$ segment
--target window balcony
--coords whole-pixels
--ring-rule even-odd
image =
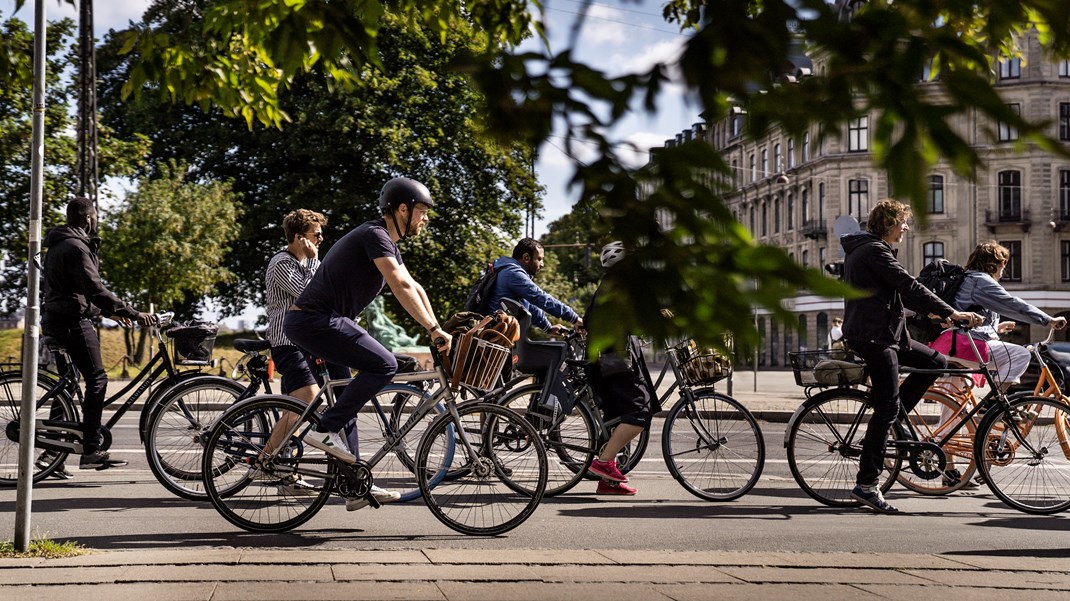
[[[990,210],[985,210],[985,225],[988,229],[990,233],[995,233],[997,228],[1003,226],[1019,226],[1023,232],[1028,232],[1031,226],[1030,213],[1029,209],[1023,209],[1020,213],[1006,212],[997,212]]]
[[[827,238],[827,229],[823,221],[815,220],[804,220],[799,230],[801,234],[807,238],[814,239],[822,239]]]

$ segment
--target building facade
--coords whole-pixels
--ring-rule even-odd
[[[988,122],[982,115],[957,116],[952,125],[981,156],[986,168],[970,177],[958,177],[947,164],[937,164],[930,173],[925,226],[918,219],[899,247],[899,260],[915,275],[930,261],[940,257],[963,265],[977,243],[995,239],[1012,252],[1002,283],[1009,291],[1053,315],[1070,316],[1070,161],[1018,141],[1018,131],[1005,124]],[[708,141],[732,169],[731,193],[725,198],[731,210],[759,242],[779,246],[805,266],[818,268],[843,258],[837,236],[866,221],[870,205],[890,196],[886,174],[874,167],[870,153],[871,115],[841,125],[841,135],[826,135],[819,124],[797,137],[776,131],[755,140],[744,136],[745,112],[737,108],[723,121],[699,124],[666,142],[666,146],[699,137]],[[1070,60],[1052,60],[1035,39],[1024,42],[1021,57],[999,59],[996,85],[1005,102],[1031,122],[1050,122],[1052,137],[1070,145]],[[798,327],[783,327],[759,313],[755,319],[764,336],[758,364],[770,367],[787,366],[789,351],[825,348],[832,318],[842,315],[843,301],[803,294],[784,302],[798,317]],[[1044,337],[1047,329],[1022,324],[1008,339],[1020,343]],[[919,85],[941,94],[932,72],[919,73]],[[819,57],[814,57],[812,69],[820,76],[823,68]],[[1059,339],[1066,340],[1066,331],[1057,333]]]

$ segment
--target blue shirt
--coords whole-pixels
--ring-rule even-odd
[[[517,260],[509,257],[501,257],[494,262],[493,269],[499,270],[494,291],[487,306],[492,312],[501,308],[501,299],[508,298],[520,302],[532,315],[532,325],[546,331],[551,327],[549,321],[543,311],[572,323],[578,319],[578,314],[569,307],[544,291],[535,284],[529,274]]]
[[[385,279],[373,261],[378,258],[394,257],[398,264],[402,264],[402,256],[397,246],[391,239],[384,219],[379,219],[364,223],[341,238],[327,253],[314,275],[295,302],[303,310],[338,315],[354,319],[379,295],[385,284]]]

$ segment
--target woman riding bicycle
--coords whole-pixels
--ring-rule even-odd
[[[939,375],[912,373],[899,384],[899,365],[925,369],[943,369],[947,363],[946,357],[909,337],[906,329],[904,304],[917,312],[977,325],[983,320],[978,314],[955,310],[915,280],[899,263],[892,245],[899,243],[909,227],[910,208],[898,201],[887,199],[877,203],[869,213],[866,231],[840,237],[845,254],[844,280],[857,289],[869,292],[868,297],[846,300],[843,332],[849,348],[865,361],[871,379],[873,411],[863,442],[855,488],[851,492],[852,498],[881,513],[898,513],[897,509],[885,501],[878,487],[890,427],[898,417],[900,404],[909,412]]]

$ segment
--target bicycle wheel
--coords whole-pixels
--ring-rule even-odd
[[[976,435],[975,454],[979,458],[978,467],[989,487],[997,497],[1012,508],[1031,514],[1051,514],[1066,510],[1070,505],[1070,441],[1067,437],[1067,426],[1070,422],[1070,409],[1061,401],[1038,397],[1026,397],[1013,400],[1006,406],[992,408],[981,422]]]
[[[159,401],[157,406],[145,410],[151,412],[145,434],[145,451],[149,466],[155,477],[167,490],[180,497],[191,500],[203,500],[207,498],[204,489],[201,469],[206,436],[220,414],[240,397],[245,389],[236,382],[231,385],[218,382],[194,382],[177,387]]]
[[[852,507],[861,505],[850,497],[850,492],[855,485],[862,442],[872,411],[868,403],[868,393],[852,389],[836,388],[819,393],[806,401],[797,413],[787,433],[787,457],[790,470],[797,483],[806,494],[823,504],[831,506]],[[901,460],[889,446],[890,453],[881,476],[880,489],[884,493],[893,485],[900,470]],[[897,437],[901,435],[900,425],[894,424],[891,431]]]
[[[336,479],[336,466],[323,452],[302,442],[302,436],[318,424],[318,415],[312,413],[299,423],[295,432],[277,451],[273,461],[261,468],[256,465],[272,429],[282,415],[288,412],[300,414],[305,408],[304,404],[290,397],[266,395],[242,401],[223,412],[209,432],[203,456],[204,489],[213,506],[227,521],[245,530],[259,532],[279,532],[292,529],[311,519],[328,500]]]
[[[974,436],[978,420],[975,416],[968,420],[963,427],[942,446],[947,462],[945,470],[955,470],[960,473],[957,480],[949,479],[945,473],[930,479],[919,476],[905,464],[898,475],[898,482],[910,490],[927,495],[943,495],[956,491],[970,483],[976,469],[973,451]],[[921,401],[908,415],[911,422],[921,441],[938,443],[960,423],[964,410],[957,399],[935,390],[927,390]]]
[[[729,501],[739,498],[751,490],[758,481],[764,467],[765,451],[763,435],[755,418],[742,404],[728,396],[709,390],[697,390],[692,400],[684,396],[672,407],[665,421],[662,440],[663,455],[670,473],[688,492],[702,499],[713,501]]]
[[[525,521],[533,512],[543,497],[547,480],[547,465],[545,449],[536,430],[517,413],[496,404],[472,403],[456,408],[456,417],[448,411],[433,422],[422,439],[417,454],[417,472],[422,494],[428,507],[438,520],[455,531],[470,535],[496,535],[508,532]],[[444,465],[466,467],[456,478],[444,480],[434,487],[430,487],[431,476]],[[454,431],[457,439],[454,446]]]
[[[442,412],[441,404],[437,404],[420,418],[411,431],[396,443],[391,451],[375,464],[372,471],[375,485],[400,493],[402,502],[420,498],[420,488],[415,476],[416,452],[420,438],[435,417]],[[390,384],[375,396],[382,410],[389,412],[388,418],[391,432],[396,434],[416,412],[422,402],[431,400],[429,394],[418,388],[402,384]],[[377,412],[373,410],[360,412],[356,419],[356,432],[348,437],[352,448],[357,449],[356,456],[366,462],[387,444],[387,426]],[[432,475],[432,486],[445,476],[445,470],[440,470]]]
[[[21,405],[23,393],[21,372],[9,372],[0,377],[0,424],[5,429],[0,439],[0,486],[16,486],[18,479],[19,446]],[[36,383],[36,420],[54,420],[79,424],[80,419],[76,403],[64,392],[58,391],[44,398],[57,383],[40,377]],[[42,449],[34,452],[33,478],[34,483],[44,479],[64,463],[68,455],[64,452],[51,451]],[[40,426],[36,430],[40,436]]]
[[[554,417],[527,411],[542,390],[540,385],[528,385],[510,392],[494,402],[511,409],[524,416],[530,424],[538,430],[547,453],[548,478],[544,496],[555,496],[571,490],[586,474],[596,450],[596,430],[593,417],[587,405],[581,402],[577,403],[570,414]]]

